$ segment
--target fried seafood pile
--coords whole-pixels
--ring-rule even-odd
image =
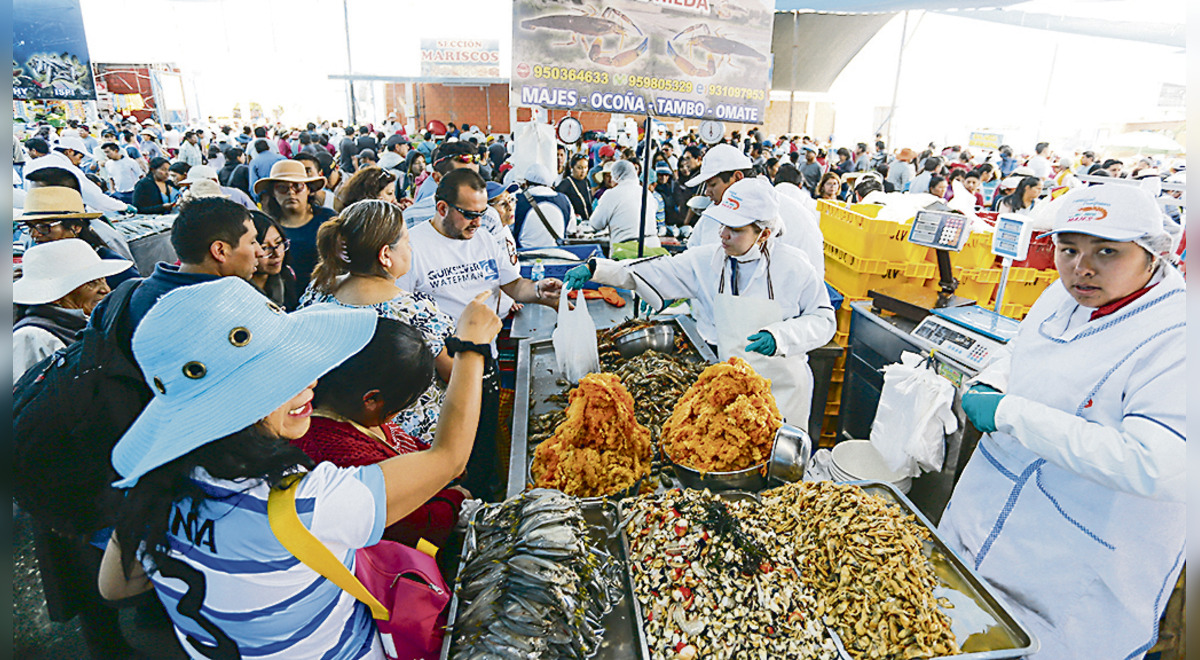
[[[747,362],[737,357],[731,357],[728,361],[708,366],[684,395],[663,427],[661,440],[664,453],[675,462],[702,472],[720,472],[740,470],[764,463],[769,458],[775,434],[783,421],[770,388],[770,382],[757,374]]]
[[[580,497],[599,497],[619,492],[631,486],[640,478],[649,474],[652,457],[650,432],[635,419],[633,399],[616,375],[594,372],[584,377],[570,393],[565,419],[556,429],[553,436],[536,447],[530,473],[537,487],[558,489],[567,494]]]
[[[940,583],[929,560],[922,552],[922,543],[930,538],[928,531],[898,507],[863,491],[860,487],[826,482],[799,482],[762,493],[763,508],[777,516],[773,528],[781,548],[804,559],[798,570],[806,585],[813,589],[818,597],[817,612],[838,633],[850,654],[857,660],[884,658],[908,659],[960,654],[948,617],[940,609],[934,590]]]
[[[452,631],[451,658],[466,660],[501,658],[585,658],[595,654],[603,633],[599,621],[621,596],[615,561],[590,540],[578,501],[555,491],[533,490],[479,511],[469,531],[467,549],[456,588],[460,603]]]
[[[815,613],[816,602],[793,568],[778,565],[767,555],[772,548],[764,541],[771,529],[749,518],[760,505],[753,502],[727,502],[706,491],[676,489],[628,501],[632,515],[625,527],[634,593],[640,605],[645,633],[652,658],[673,660],[743,658],[836,659],[836,648]]]

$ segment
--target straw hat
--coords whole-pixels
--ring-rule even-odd
[[[61,151],[66,150],[72,150],[83,155],[90,153],[86,145],[81,138],[74,136],[62,136],[52,149]]]
[[[22,264],[22,277],[13,283],[13,303],[29,305],[45,304],[59,300],[80,286],[99,278],[115,275],[124,271],[133,265],[130,261],[122,259],[101,259],[93,248],[81,239],[64,239],[30,247],[24,254]]]
[[[101,217],[102,213],[86,212],[80,193],[74,189],[61,186],[48,186],[31,189],[26,194],[22,214],[13,219],[18,222],[29,221],[63,219],[87,219]]]
[[[274,163],[268,177],[255,181],[254,192],[259,195],[269,185],[273,185],[277,182],[286,182],[291,183],[296,182],[308,184],[311,188],[313,184],[324,183],[324,177],[309,177],[302,162],[294,160],[284,160]]]
[[[132,339],[132,353],[155,396],[114,447],[111,462],[122,479],[113,484],[119,488],[133,487],[141,476],[204,445],[254,425],[367,344],[374,333],[377,315],[370,309],[349,309],[328,305],[314,305],[288,315],[245,280],[227,276],[214,281],[179,288],[164,295],[137,326]]]

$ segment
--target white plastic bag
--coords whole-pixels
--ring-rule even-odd
[[[573,384],[589,373],[600,372],[596,327],[587,309],[587,305],[583,295],[579,295],[574,310],[570,310],[567,290],[563,289],[561,293],[556,327],[552,335],[552,340],[559,374]]]
[[[953,433],[958,429],[958,421],[952,411],[955,389],[951,383],[923,364],[924,359],[915,353],[905,352],[901,355],[901,362],[884,367],[884,384],[870,436],[871,443],[879,452],[891,470],[915,477],[922,471],[940,471],[945,457],[945,435]]]

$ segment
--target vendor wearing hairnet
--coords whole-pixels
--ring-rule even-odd
[[[1040,659],[1140,658],[1155,644],[1159,621],[1184,561],[1186,465],[1185,408],[1185,289],[1182,277],[1169,261],[1170,239],[1156,200],[1135,186],[1109,184],[1072,190],[1056,201],[1053,230],[1058,279],[1037,300],[1010,345],[1011,358],[989,366],[962,399],[962,407],[975,427],[986,433],[960,478],[939,526],[947,541],[1011,602],[1019,618],[1041,639]]]
[[[657,235],[656,210],[653,198],[648,198],[644,213],[642,206],[642,190],[634,164],[626,160],[620,160],[613,164],[611,175],[616,186],[605,193],[599,200],[588,222],[591,228],[597,232],[609,228],[611,245],[610,255],[617,260],[637,257],[637,244],[639,231],[638,218],[642,216],[642,231],[644,231],[643,256],[653,256],[668,253],[662,246]]]
[[[736,355],[747,360],[759,374],[771,380],[777,405],[788,424],[807,429],[813,384],[806,353],[829,342],[836,328],[835,314],[823,282],[798,248],[768,240],[779,224],[779,206],[774,189],[763,179],[754,178],[737,181],[726,190],[721,203],[708,207],[703,213],[720,224],[720,242],[672,256],[620,262],[596,258],[568,272],[565,281],[568,288],[580,288],[589,280],[637,291],[652,307],[661,308],[666,300],[689,298],[700,335],[710,344],[715,345],[722,361]]]

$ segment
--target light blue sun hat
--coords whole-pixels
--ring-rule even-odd
[[[257,423],[366,345],[374,334],[377,316],[372,309],[348,309],[331,305],[317,305],[289,314],[241,278],[225,277],[214,281],[175,289],[157,301],[135,330],[131,348],[154,397],[114,447],[111,464],[122,478],[112,484],[119,488],[133,487],[141,476],[210,442],[215,441]]]

